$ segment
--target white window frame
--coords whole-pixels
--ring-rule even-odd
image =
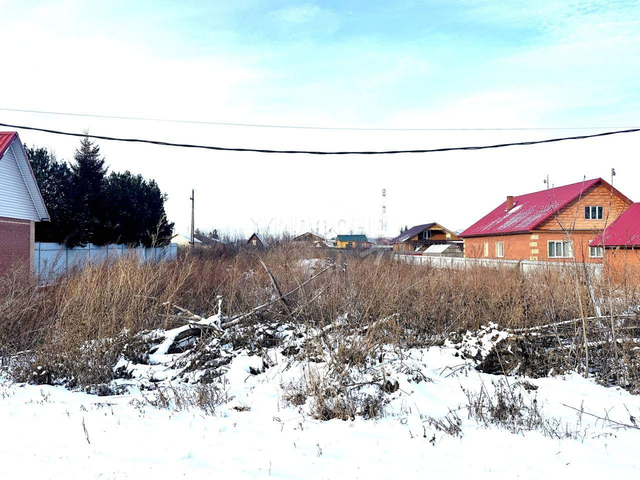
[[[489,242],[484,242],[484,257],[489,257]]]
[[[503,258],[504,256],[504,242],[496,242],[495,249],[495,254],[497,258]]]
[[[604,210],[603,206],[585,206],[585,220],[602,220],[604,216]]]
[[[548,258],[573,258],[573,246],[571,241],[561,240],[551,240],[547,242],[547,248]],[[562,255],[557,255],[556,253],[559,245],[562,250]],[[553,243],[553,255],[551,246]]]
[[[592,258],[603,258],[604,256],[604,247],[600,246],[596,246],[594,247],[590,246],[589,249],[589,257]]]

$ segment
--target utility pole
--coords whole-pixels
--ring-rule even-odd
[[[193,247],[195,243],[195,239],[194,235],[195,231],[194,226],[194,189],[192,189],[192,194],[190,198],[191,202],[191,228],[190,243]]]
[[[551,188],[550,187],[549,182],[549,176],[547,173],[546,179],[542,182],[545,183],[547,185],[547,189]]]

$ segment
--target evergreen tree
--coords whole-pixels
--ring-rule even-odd
[[[51,222],[38,223],[36,229],[36,240],[63,243],[70,247],[85,245],[90,242],[99,245],[110,243],[151,246],[169,244],[174,224],[167,221],[164,206],[167,196],[161,192],[155,181],[147,181],[140,175],[134,176],[130,172],[114,173],[106,177],[107,168],[97,145],[85,137],[74,155],[75,163],[69,168],[66,163],[57,161],[55,155],[42,148],[25,148],[51,218]]]
[[[47,207],[51,222],[36,222],[35,236],[37,241],[63,243],[72,230],[72,207],[71,203],[72,193],[72,172],[64,161],[59,162],[53,152],[49,152],[46,148],[30,148],[25,145],[25,151],[29,160],[44,201]]]
[[[65,242],[68,247],[83,246],[90,242],[100,245],[108,243],[107,238],[108,229],[105,216],[108,207],[105,194],[105,175],[107,171],[104,158],[100,157],[100,147],[86,137],[81,140],[80,148],[76,150],[74,157],[75,163],[71,168],[73,175],[73,196],[72,200],[73,214],[73,229]]]
[[[111,173],[107,181],[106,195],[109,200],[109,212],[107,216],[107,243],[120,243],[149,246],[156,245],[166,245],[170,241],[174,224],[167,221],[164,206],[167,196],[161,192],[155,181],[147,181],[140,175],[135,176],[128,171],[122,173]]]

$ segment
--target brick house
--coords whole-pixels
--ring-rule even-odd
[[[640,203],[634,203],[589,244],[589,248],[601,256],[605,253],[611,269],[615,276],[624,277],[625,271],[631,268],[635,270],[640,266]]]
[[[35,233],[35,222],[50,220],[48,213],[19,136],[16,132],[0,132],[0,275],[5,273],[12,267],[16,265],[26,265],[33,269]]]
[[[601,178],[581,182],[518,196],[508,196],[503,203],[460,234],[464,241],[464,250],[466,258],[494,258],[503,259],[562,262],[575,258],[581,262],[602,263],[602,249],[590,248],[590,244],[602,231],[606,225],[610,225],[628,209],[633,202]]]

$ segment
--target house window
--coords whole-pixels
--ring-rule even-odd
[[[488,257],[489,255],[489,244],[490,243],[486,242],[484,244],[484,257]]]
[[[595,247],[589,247],[589,254],[590,258],[603,258],[603,247],[601,246],[597,246]]]
[[[504,243],[502,242],[497,242],[496,245],[496,257],[504,257]]]
[[[573,251],[572,247],[571,242],[565,241],[548,241],[548,258],[573,258]]]
[[[432,239],[432,234],[433,232],[429,230],[426,230],[422,232],[422,240],[429,240],[431,237]]]
[[[596,220],[602,220],[603,218],[603,207],[601,206],[585,206],[585,219]]]

